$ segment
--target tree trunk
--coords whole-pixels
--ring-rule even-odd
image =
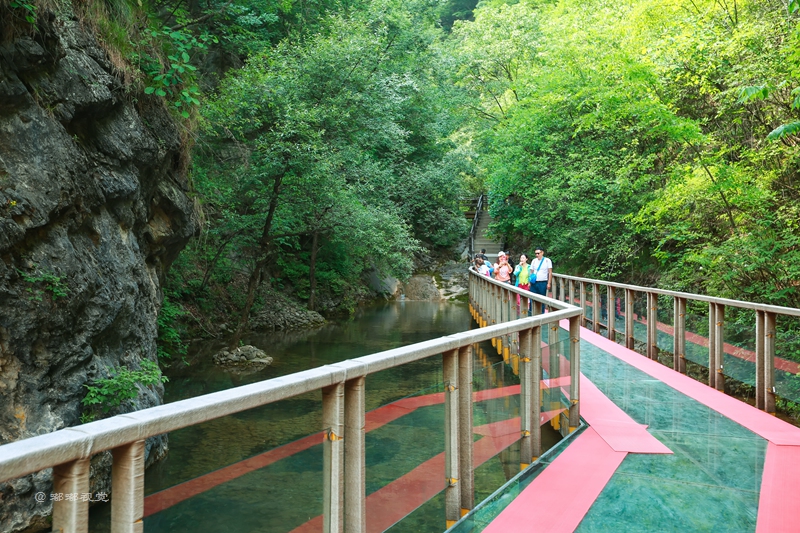
[[[316,266],[316,261],[318,249],[318,242],[319,230],[315,230],[313,233],[311,254],[309,267],[310,269],[310,294],[308,304],[308,309],[314,311],[315,307],[316,275],[315,276]]]
[[[258,259],[251,274],[248,285],[248,290],[246,302],[241,315],[237,329],[230,341],[228,347],[229,350],[234,350],[238,345],[245,328],[249,320],[249,316],[254,300],[256,291],[261,281],[262,272],[268,260],[267,252],[271,241],[270,231],[274,216],[278,203],[282,180],[282,174],[275,177],[271,199],[261,238],[259,244]]]

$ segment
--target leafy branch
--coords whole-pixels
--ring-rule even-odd
[[[100,413],[107,414],[113,409],[118,407],[127,401],[137,398],[139,394],[138,385],[149,386],[167,382],[168,378],[162,375],[157,363],[143,358],[140,364],[141,370],[131,370],[125,367],[109,368],[110,377],[102,378],[84,386],[88,391],[81,404],[90,410],[81,416],[81,422],[85,423],[94,420]]]

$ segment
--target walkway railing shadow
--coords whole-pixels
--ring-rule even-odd
[[[501,351],[515,342],[520,355],[521,397],[521,447],[524,459],[531,463],[540,454],[542,406],[539,401],[542,378],[551,379],[549,409],[555,409],[563,421],[562,432],[568,432],[579,425],[579,344],[581,308],[555,300],[540,297],[470,272],[470,296],[473,309],[485,327],[268,380],[118,416],[0,446],[0,483],[53,467],[53,493],[79,495],[90,493],[90,461],[94,455],[109,450],[113,451],[111,510],[111,532],[143,532],[145,439],[310,392],[322,392],[322,420],[323,440],[323,531],[362,532],[366,530],[365,443],[365,379],[372,374],[442,354],[444,386],[445,479],[446,520],[449,526],[474,506],[472,345],[492,340]],[[82,497],[53,500],[52,531],[88,532],[89,500]],[[542,330],[557,344],[558,321],[567,319],[570,323],[569,346],[542,352]],[[526,313],[510,313],[518,295],[525,310],[529,298],[546,304],[551,312],[528,317]]]
[[[554,294],[560,301],[572,303],[583,308],[583,324],[632,350],[637,350],[650,359],[668,361],[663,355],[671,353],[671,366],[678,372],[687,373],[687,361],[707,368],[707,384],[721,391],[726,390],[726,381],[744,383],[753,387],[756,407],[772,414],[776,413],[776,398],[784,398],[800,404],[800,338],[781,337],[780,323],[785,324],[783,333],[800,331],[800,309],[768,305],[688,293],[554,274]]]

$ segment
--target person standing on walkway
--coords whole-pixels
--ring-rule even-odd
[[[551,287],[552,277],[552,271],[553,267],[550,259],[544,256],[542,248],[536,248],[535,253],[535,257],[531,264],[531,278],[534,278],[531,288],[531,292],[545,296]],[[543,303],[541,309],[543,314],[545,306]]]
[[[495,266],[494,271],[494,276],[496,280],[507,283],[510,283],[512,269],[508,263],[507,258],[505,252],[501,251],[498,256],[498,262]]]
[[[515,285],[519,288],[525,290],[530,290],[530,266],[527,262],[527,255],[523,253],[520,255],[519,264],[514,269],[513,275],[514,275],[516,281]],[[517,294],[517,307],[520,308],[520,296]]]

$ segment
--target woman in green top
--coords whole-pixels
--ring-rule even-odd
[[[516,281],[515,285],[521,289],[530,290],[530,266],[527,262],[528,259],[526,254],[521,254],[519,261],[514,270],[514,274]],[[517,304],[518,310],[520,305],[520,296],[517,294]]]

